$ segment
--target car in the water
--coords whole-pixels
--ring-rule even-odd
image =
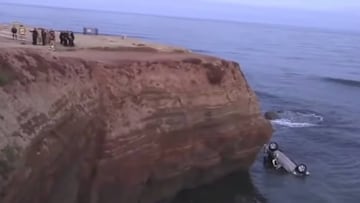
[[[306,165],[302,163],[298,164],[287,156],[279,149],[279,145],[275,142],[270,142],[272,143],[266,144],[264,146],[264,162],[274,168],[278,170],[284,170],[287,172],[297,176],[307,176],[311,174],[308,170]]]

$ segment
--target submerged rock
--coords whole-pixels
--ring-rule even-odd
[[[171,197],[181,190],[205,184],[237,170],[247,171],[254,161],[259,150],[270,138],[272,131],[271,125],[260,113],[258,101],[239,68],[238,64],[212,57],[185,53],[163,53],[151,52],[83,50],[68,52],[48,53],[38,50],[12,48],[8,49],[2,48],[0,52],[0,74],[5,78],[0,86],[0,147],[1,153],[0,158],[6,170],[0,170],[0,189],[3,195],[0,202],[7,203],[123,203],[150,203]],[[15,149],[16,155],[10,161],[3,153],[4,148]]]
[[[264,117],[268,120],[275,120],[280,119],[280,117],[278,113],[276,112],[271,111],[269,112],[265,112]]]

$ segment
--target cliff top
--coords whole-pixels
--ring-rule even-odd
[[[142,51],[149,52],[147,51],[164,52],[170,53],[175,52],[180,52],[185,53],[191,51],[182,48],[154,43],[150,42],[146,42],[139,39],[130,38],[125,36],[92,35],[86,35],[79,33],[75,33],[75,47],[66,47],[61,45],[59,37],[60,32],[56,30],[56,51],[59,52],[67,51],[82,50],[86,49],[91,50],[95,49],[98,50],[104,50],[127,51]],[[0,47],[5,48],[13,48],[17,47],[22,48],[32,48],[48,50],[48,46],[44,46],[38,45],[36,46],[32,45],[32,35],[30,31],[35,27],[31,26],[24,25],[26,29],[25,44],[22,44],[19,35],[19,29],[18,32],[18,40],[13,40],[11,30],[12,24],[0,24]],[[50,28],[42,27],[49,30]]]

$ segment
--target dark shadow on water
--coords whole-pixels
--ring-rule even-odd
[[[252,182],[251,178],[249,174],[250,173],[238,172],[230,175],[224,178],[214,182],[212,184],[189,190],[185,190],[179,193],[170,203],[266,203],[267,201],[258,191]]]
[[[332,83],[345,86],[352,87],[360,87],[360,81],[358,80],[347,79],[341,78],[325,77],[320,78],[324,81],[331,83]]]

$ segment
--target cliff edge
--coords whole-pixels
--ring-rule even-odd
[[[237,63],[198,54],[141,50],[105,50],[93,49],[55,52],[39,49],[13,47],[0,49],[0,177],[1,203],[78,203],[152,203],[171,197],[183,188],[191,188],[214,180],[236,170],[248,170],[261,148],[270,138],[272,131],[271,125],[261,114],[256,96],[249,86]]]

